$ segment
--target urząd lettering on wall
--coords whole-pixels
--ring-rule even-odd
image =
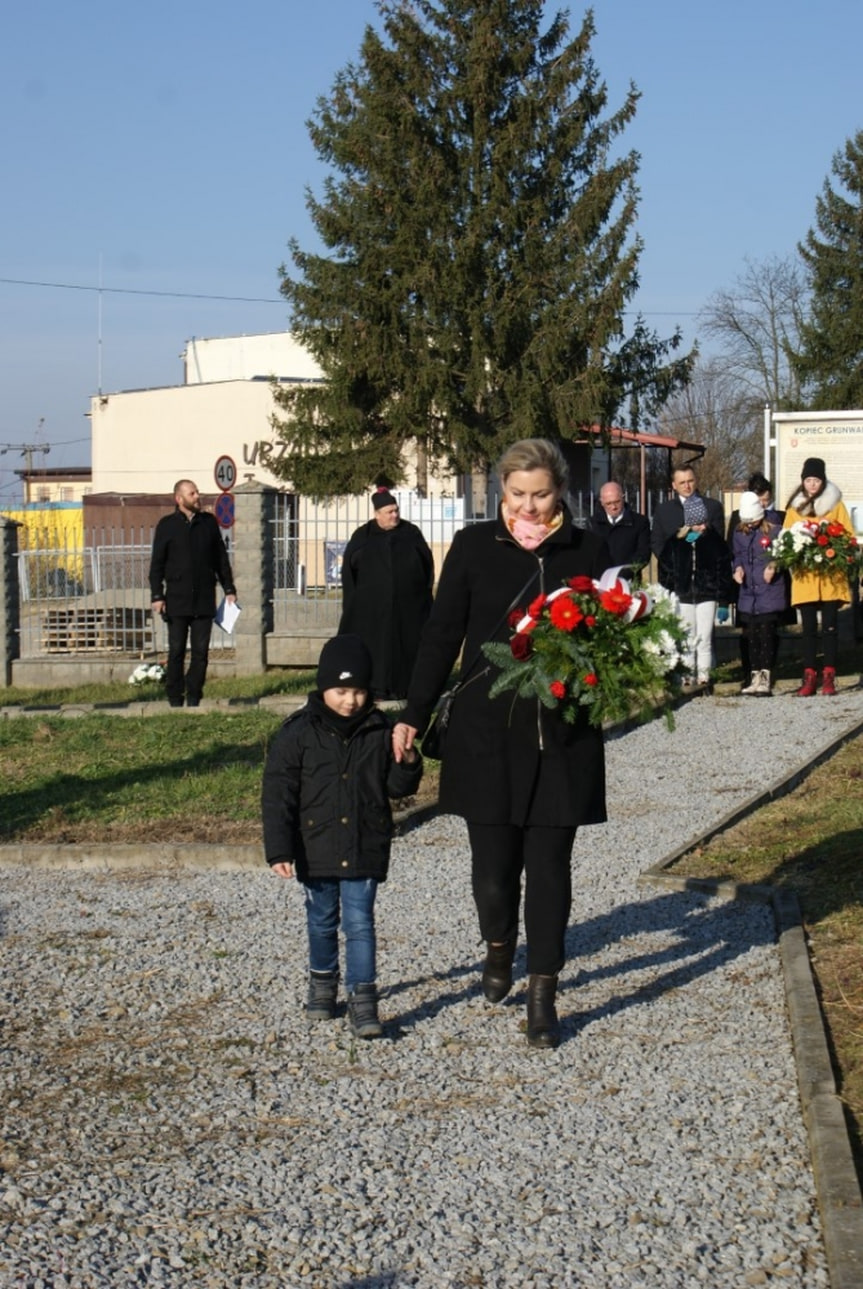
[[[793,491],[799,486],[803,464],[808,457],[823,457],[828,478],[839,487],[857,533],[863,535],[863,410],[805,413],[771,413],[775,449],[775,496],[778,507],[784,507]]]

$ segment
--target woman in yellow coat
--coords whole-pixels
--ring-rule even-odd
[[[842,571],[824,575],[808,572],[792,572],[791,605],[799,609],[801,619],[804,674],[802,686],[796,691],[798,696],[809,697],[817,693],[817,639],[819,610],[821,615],[823,666],[821,693],[828,696],[836,693],[835,683],[838,652],[838,612],[842,605],[850,603],[852,598],[848,578]],[[852,522],[838,486],[827,479],[824,459],[813,457],[805,460],[801,474],[801,483],[788,500],[783,527],[788,528],[801,521],[833,522],[841,524],[851,536],[854,532]]]

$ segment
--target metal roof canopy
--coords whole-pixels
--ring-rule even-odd
[[[686,467],[701,459],[706,451],[706,447],[672,437],[645,432],[632,431],[618,426],[604,427],[597,424],[580,429],[579,436],[571,442],[602,446],[639,449],[640,453],[640,487],[642,500],[646,497],[646,448],[651,447],[666,448],[668,455],[668,472],[670,478],[673,463],[672,456],[673,451],[687,451],[694,454],[679,464]],[[599,445],[595,441],[598,437],[603,442]]]

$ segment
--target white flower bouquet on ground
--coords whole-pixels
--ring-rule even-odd
[[[140,686],[152,683],[163,683],[166,676],[166,668],[160,663],[141,663],[134,670],[129,677],[128,683],[134,686]]]

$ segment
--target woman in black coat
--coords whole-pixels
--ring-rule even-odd
[[[558,975],[565,961],[564,940],[571,903],[571,853],[577,826],[606,820],[603,735],[581,716],[572,725],[534,699],[488,698],[496,670],[484,657],[481,646],[489,640],[508,641],[511,613],[578,574],[598,579],[608,565],[607,547],[599,538],[574,526],[562,499],[568,483],[566,462],[556,444],[538,439],[521,441],[508,450],[498,466],[504,496],[497,519],[458,532],[443,567],[434,606],[423,634],[404,710],[393,734],[396,757],[425,729],[462,648],[466,680],[453,705],[440,784],[440,809],[466,819],[472,852],[472,883],[482,936],[488,947],[482,982],[487,999],[497,1003],[510,991],[518,927],[521,875],[525,872],[525,924],[528,974],[528,1040],[533,1046],[552,1047],[560,1040],[555,1002]]]

